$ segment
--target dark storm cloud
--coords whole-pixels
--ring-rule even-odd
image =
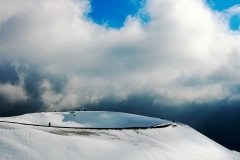
[[[18,85],[20,80],[19,73],[17,72],[27,72],[27,73],[24,77],[24,86],[22,86],[25,93],[28,96],[27,99],[21,100],[18,99],[14,101],[9,101],[9,98],[1,94],[4,94],[0,92],[0,116],[11,116],[18,115],[26,113],[30,113],[35,112],[44,111],[47,109],[42,102],[41,96],[41,92],[39,88],[39,84],[46,78],[54,84],[52,89],[56,92],[61,92],[61,89],[65,84],[66,83],[63,77],[57,77],[53,75],[40,74],[35,67],[18,67],[17,69],[13,62],[8,62],[8,60],[7,60],[2,64],[0,66],[0,78],[1,76],[0,86],[6,86],[6,83],[7,84],[16,88],[17,87],[21,87]],[[9,95],[7,96],[11,96],[13,95]]]
[[[5,62],[4,63],[0,63],[0,83],[8,83],[6,82],[15,83],[17,81],[18,77],[16,73],[14,68],[11,63]]]

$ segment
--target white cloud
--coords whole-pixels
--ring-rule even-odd
[[[94,103],[101,99],[102,98],[104,93],[97,93],[98,91],[97,89],[95,90],[92,89],[93,85],[90,89],[87,89],[87,86],[81,86],[81,84],[80,80],[76,79],[72,79],[72,80],[68,82],[67,86],[63,87],[63,88],[62,92],[58,92],[54,91],[54,90],[51,83],[47,80],[45,80],[42,82],[40,87],[42,92],[41,97],[42,101],[49,109],[50,110],[55,110],[67,108],[71,109],[80,106],[80,104],[83,105],[89,103]]]
[[[13,68],[14,67],[18,78],[18,82],[14,84],[8,83],[0,83],[0,96],[4,98],[4,100],[8,101],[12,104],[19,103],[17,102],[22,102],[26,101],[29,97],[25,89],[25,73],[20,70],[20,65],[16,60],[13,64]]]
[[[0,84],[0,96],[1,96],[6,100],[12,103],[13,104],[18,103],[16,102],[21,102],[26,101],[28,97],[26,93],[24,88],[20,85],[14,85],[7,83],[5,84]]]
[[[234,5],[234,6],[230,8],[225,10],[225,11],[227,15],[228,16],[232,17],[230,16],[240,14],[240,5]]]
[[[36,65],[42,73],[61,75],[68,77],[68,82],[59,93],[53,91],[52,84],[46,80],[41,84],[42,92],[42,99],[45,105],[51,108],[59,108],[74,107],[88,103],[96,103],[105,98],[112,96],[120,100],[124,99],[130,95],[145,92],[169,99],[169,103],[179,102],[183,103],[194,101],[201,102],[212,101],[231,96],[230,86],[240,83],[235,78],[239,76],[238,58],[240,49],[239,45],[240,39],[239,33],[234,33],[230,31],[223,14],[212,11],[203,0],[148,0],[143,11],[149,13],[151,21],[146,25],[141,25],[141,17],[129,17],[122,28],[118,29],[105,28],[94,23],[84,15],[90,10],[89,2],[85,0],[61,0],[57,1],[47,0],[0,0],[0,56],[23,60],[27,63]],[[231,76],[213,82],[211,78],[220,71],[223,67]],[[181,82],[183,81],[189,82],[195,74],[201,80],[201,84],[196,84],[197,88]]]

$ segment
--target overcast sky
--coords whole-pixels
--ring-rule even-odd
[[[164,105],[166,116],[188,122],[185,117],[181,119],[180,117],[190,113],[197,108],[208,107],[206,112],[201,114],[224,113],[216,106],[236,106],[240,99],[240,6],[237,0],[222,1],[208,0],[108,0],[101,1],[96,0],[37,0],[0,0],[0,116],[20,114],[28,112],[73,110],[90,106],[95,106],[99,111],[104,109],[131,112],[145,114],[160,116]],[[146,104],[133,103],[133,106],[128,105],[134,97],[141,95],[142,100],[146,100]],[[191,109],[178,115],[176,110],[187,107]],[[211,112],[212,107],[220,112]],[[200,124],[200,116],[195,125]],[[113,104],[118,107],[105,107]],[[154,115],[155,110],[158,114]]]

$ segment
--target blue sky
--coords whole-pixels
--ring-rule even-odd
[[[122,25],[123,27],[124,22],[128,15],[133,15],[137,14],[142,5],[144,0],[100,0],[102,1],[96,0],[91,0],[91,7],[92,11],[89,15],[93,20],[99,24],[103,24],[114,28],[120,28]]]
[[[207,0],[207,1],[213,9],[220,11],[222,11],[231,7],[237,4],[240,4],[240,1],[238,0]]]
[[[91,4],[92,10],[89,16],[94,21],[99,24],[103,24],[109,27],[116,28],[120,28],[123,26],[126,19],[128,15],[134,15],[138,14],[139,10],[143,4],[145,0],[101,0],[103,1],[95,0],[91,0]],[[240,0],[207,0],[207,2],[212,9],[215,10],[219,11],[223,11],[235,5],[240,4]],[[231,29],[236,30],[238,30],[240,25],[240,16],[238,15],[234,15],[230,20],[230,25]]]
[[[238,0],[207,0],[208,3],[212,9],[219,11],[223,11],[236,5],[239,5],[240,3],[240,1]],[[229,23],[232,30],[239,30],[240,22],[240,16],[239,14],[237,15],[233,15],[230,19]]]

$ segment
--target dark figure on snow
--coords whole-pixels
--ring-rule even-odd
[[[50,128],[51,124],[49,121],[49,126]]]

